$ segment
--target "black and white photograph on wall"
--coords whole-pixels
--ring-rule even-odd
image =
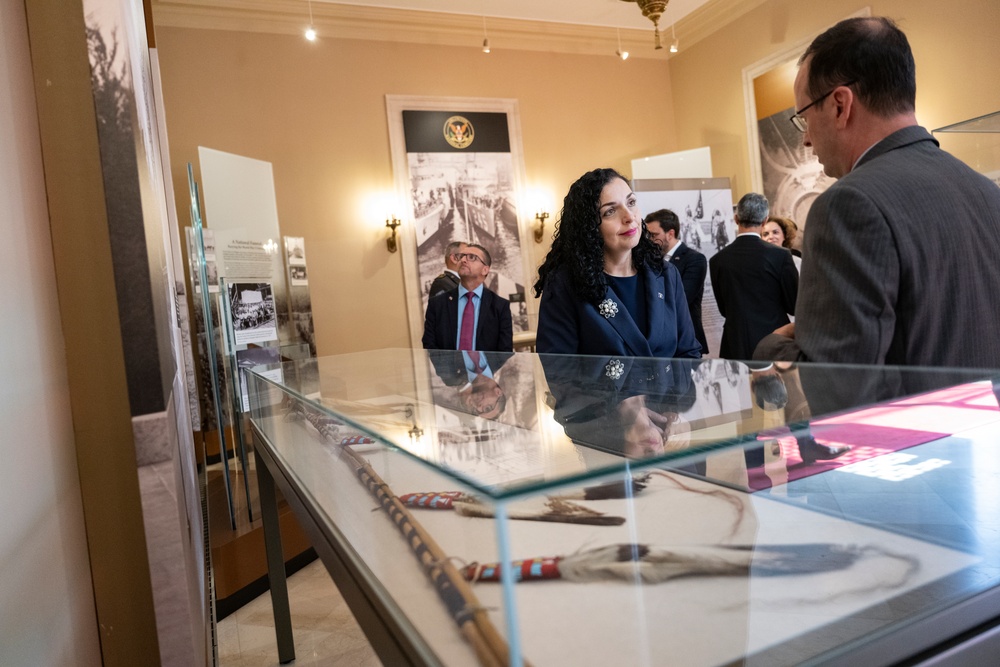
[[[811,149],[803,146],[802,135],[788,119],[796,110],[792,107],[758,121],[761,167],[764,195],[769,199],[771,215],[789,218],[795,222],[800,231],[804,232],[807,217],[810,207],[817,197],[833,184],[834,180],[825,174],[821,165]]]
[[[220,290],[219,283],[218,265],[214,260],[210,261],[206,259],[205,269],[210,293],[216,293]]]
[[[411,200],[416,233],[418,274],[423,307],[427,306],[429,284],[444,270],[444,250],[449,243],[458,241],[481,245],[490,253],[492,264],[485,285],[505,299],[525,293],[525,274],[516,207],[514,169],[505,114],[405,110],[403,115]],[[526,302],[519,300],[511,304],[514,331],[525,331],[528,327]]]
[[[277,341],[277,324],[272,284],[265,283],[230,283],[228,295],[236,345]]]
[[[289,267],[290,281],[292,286],[296,286],[307,285],[308,283],[307,270],[305,266],[297,266],[293,265]]]
[[[632,184],[639,203],[640,212],[644,215],[663,208],[671,210],[678,215],[681,231],[681,242],[704,255],[708,260],[733,240],[736,235],[732,193],[728,178],[708,179],[637,179]],[[717,357],[721,339],[724,320],[718,310],[711,284],[710,276],[706,274],[702,305],[702,321],[709,350],[708,357]]]
[[[203,247],[205,262],[205,272],[207,279],[210,293],[217,293],[219,289],[219,280],[218,267],[216,262],[214,233],[210,230],[203,228],[202,233]],[[187,242],[189,262],[189,268],[193,294],[201,294],[201,274],[199,270],[197,238],[193,227],[185,227],[185,233]]]
[[[306,258],[304,238],[285,236],[284,240],[289,277],[289,287],[288,292],[290,312],[291,337],[288,342],[304,343],[309,347],[309,357],[316,357],[315,337],[310,292],[308,286],[308,272],[306,264]]]
[[[291,237],[284,237],[287,261],[288,266],[306,266],[304,244],[304,239],[301,237]]]
[[[210,262],[214,263],[216,259],[216,252],[215,235],[213,230],[203,227],[202,232],[203,246],[206,262]]]

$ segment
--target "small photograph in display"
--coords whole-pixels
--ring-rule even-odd
[[[214,260],[210,261],[206,260],[205,269],[210,293],[215,293],[219,292],[219,277],[217,264]]]
[[[214,262],[216,258],[216,247],[214,231],[203,227],[202,232],[202,237],[204,245],[203,247],[206,261],[210,261]]]
[[[288,266],[305,266],[306,262],[305,258],[304,241],[303,237],[285,237],[285,244]]]
[[[229,299],[236,345],[277,341],[276,313],[272,285],[268,283],[234,283],[229,285]]]
[[[308,285],[307,270],[305,266],[299,266],[293,265],[289,267],[290,279],[291,285],[295,286],[298,285]]]

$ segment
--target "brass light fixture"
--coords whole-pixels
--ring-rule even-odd
[[[404,413],[407,419],[411,420],[412,426],[407,432],[411,440],[415,442],[419,440],[423,436],[424,432],[418,425],[415,418],[415,406],[412,404],[407,404],[404,409]]]
[[[486,54],[490,54],[491,50],[490,44],[486,28],[486,17],[484,13],[483,17],[483,32],[484,36],[482,48],[482,52]]]
[[[401,225],[401,221],[393,215],[391,218],[386,221],[386,227],[390,229],[391,235],[386,239],[388,252],[392,253],[396,253],[398,248],[397,241],[397,236],[396,229]]]
[[[624,2],[633,2],[637,4],[645,17],[649,18],[654,23],[655,49],[662,49],[658,26],[658,22],[665,10],[669,0],[621,0]]]
[[[538,220],[538,224],[533,231],[535,243],[541,243],[543,239],[544,235],[545,220],[549,218],[549,213],[545,211],[538,211],[535,216],[536,220]]]

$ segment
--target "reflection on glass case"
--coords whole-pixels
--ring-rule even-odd
[[[943,149],[954,155],[980,173],[985,175],[1000,187],[1000,111],[932,130]]]
[[[309,532],[317,549],[385,664],[584,665],[891,664],[929,650],[997,616],[1000,608],[1000,372],[699,361],[394,349],[284,363],[279,383],[257,368],[250,375],[251,414],[258,468],[270,471]]]

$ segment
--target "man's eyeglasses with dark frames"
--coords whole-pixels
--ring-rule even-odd
[[[471,263],[480,262],[485,264],[485,261],[477,255],[470,253],[456,253],[452,256],[458,261],[460,261],[463,259],[468,259]]]
[[[798,131],[805,133],[808,127],[807,121],[802,114],[810,108],[823,101],[832,94],[840,87],[853,85],[857,80],[852,80],[848,82],[837,86],[826,93],[820,96],[805,106],[795,112],[789,119]]]

